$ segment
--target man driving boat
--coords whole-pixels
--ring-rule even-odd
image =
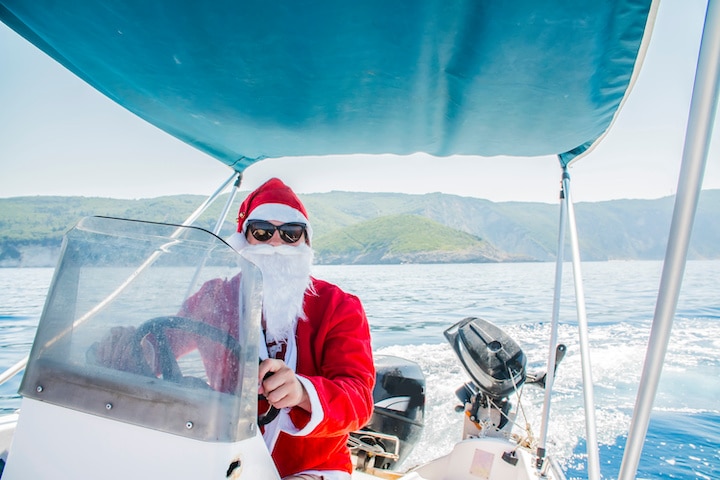
[[[261,428],[264,440],[283,479],[347,480],[351,478],[352,466],[347,443],[349,432],[359,429],[369,421],[373,407],[372,393],[375,380],[369,325],[360,300],[329,283],[310,276],[313,254],[311,247],[312,230],[305,208],[295,193],[279,179],[272,178],[247,196],[239,210],[237,232],[227,240],[235,250],[259,267],[263,277],[262,333],[260,343],[259,392],[264,398],[259,400],[258,411],[264,412],[273,407],[279,410],[278,415]],[[185,301],[178,315],[206,322],[232,335],[238,329],[231,324],[238,318],[240,274],[230,279],[216,279],[206,282],[199,291]],[[121,329],[116,329],[96,349],[98,360],[103,364],[117,368],[128,350],[125,337],[133,337]],[[209,384],[216,390],[229,391],[235,387],[216,366],[227,362],[203,357]],[[187,353],[172,349],[176,355]]]

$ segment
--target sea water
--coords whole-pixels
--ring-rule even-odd
[[[403,466],[410,467],[448,452],[460,437],[462,416],[455,412],[455,390],[469,379],[443,335],[444,330],[468,316],[486,318],[507,332],[521,345],[528,359],[528,371],[541,371],[548,355],[555,267],[551,262],[507,264],[400,265],[382,266],[316,266],[315,275],[337,284],[361,298],[369,318],[375,353],[404,357],[419,364],[426,378],[426,404],[423,435]],[[637,476],[641,478],[720,479],[720,265],[720,261],[692,261],[687,264],[672,333]],[[661,262],[583,262],[582,275],[586,303],[600,461],[603,478],[616,478],[619,472],[653,318],[662,269]],[[569,347],[556,375],[548,436],[548,451],[559,460],[569,478],[587,478],[581,356],[572,269],[564,266],[558,340]],[[0,372],[28,355],[53,269],[0,269]],[[522,412],[535,437],[540,434],[543,391],[528,385],[521,396]],[[0,387],[0,413],[7,413],[19,407],[19,376]]]

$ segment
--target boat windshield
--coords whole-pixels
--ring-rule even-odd
[[[258,342],[261,298],[261,277],[259,271],[214,234],[198,228],[98,217],[86,217],[65,235],[62,254],[43,311],[20,390],[21,395],[106,418],[207,441],[233,442],[254,436],[257,413]]]

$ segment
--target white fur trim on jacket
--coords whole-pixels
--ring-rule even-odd
[[[307,378],[297,374],[297,379],[301,382],[308,394],[311,405],[311,417],[308,423],[301,429],[295,428],[295,431],[286,432],[296,436],[303,436],[307,435],[315,429],[324,418],[324,412],[316,389],[313,383]]]

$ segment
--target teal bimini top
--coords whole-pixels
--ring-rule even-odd
[[[657,8],[652,0],[510,0],[416,0],[310,1],[224,0],[208,2],[185,0],[136,0],[108,1],[0,0],[0,19],[96,89],[155,126],[240,171],[254,162],[269,157],[389,153],[403,155],[421,152],[433,155],[526,156],[559,155],[563,166],[590,148],[610,127],[637,72]]]

